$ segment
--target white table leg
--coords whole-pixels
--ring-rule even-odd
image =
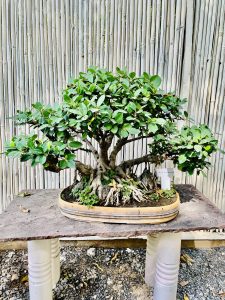
[[[56,285],[59,280],[60,276],[60,246],[59,239],[52,239],[50,240],[51,244],[51,261],[52,279],[52,288],[55,288]]]
[[[33,241],[28,241],[28,258],[29,280],[29,286],[30,300],[52,300],[52,283],[51,260],[51,244],[50,240],[35,240]]]
[[[151,235],[147,236],[146,254],[145,269],[145,282],[149,287],[153,287],[154,286],[155,276],[156,263],[157,253],[157,248],[159,239],[157,235]]]
[[[178,277],[180,257],[181,241],[181,235],[178,233],[163,233],[159,235],[157,251],[157,257],[155,278],[154,293],[153,300],[176,300]]]

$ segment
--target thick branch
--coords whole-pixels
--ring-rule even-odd
[[[86,165],[80,162],[81,161],[76,161],[76,168],[80,174],[81,173],[83,175],[88,176],[92,174],[93,174],[94,170],[90,165]]]
[[[115,167],[116,159],[116,157],[120,150],[122,149],[123,145],[125,145],[127,140],[127,138],[122,138],[124,139],[119,139],[116,144],[111,153],[109,159],[110,163],[110,167]]]
[[[140,164],[146,162],[144,163],[149,162],[155,163],[155,156],[150,155],[152,154],[148,154],[146,155],[138,158],[125,161],[124,161],[117,167],[121,167],[122,169],[126,169],[132,167],[132,166]]]
[[[100,157],[105,164],[108,165],[109,165],[108,149],[110,148],[113,138],[113,135],[110,135],[106,137],[101,140],[100,140],[99,144],[100,148]]]
[[[115,167],[116,159],[118,153],[119,153],[123,146],[127,144],[127,143],[134,142],[134,141],[146,138],[152,137],[152,133],[151,135],[144,136],[140,136],[129,139],[125,138],[118,140],[114,148],[111,153],[109,160],[110,160],[110,165],[111,167]]]

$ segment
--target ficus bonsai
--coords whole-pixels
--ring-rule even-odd
[[[67,168],[75,168],[79,173],[81,180],[71,183],[69,198],[87,205],[95,205],[116,206],[141,202],[155,198],[150,195],[157,187],[153,174],[146,170],[138,177],[134,172],[134,166],[144,163],[149,163],[158,166],[167,160],[172,160],[179,170],[193,174],[194,170],[201,171],[209,166],[208,157],[217,150],[217,141],[213,136],[209,128],[205,125],[185,125],[180,131],[177,126],[177,120],[187,120],[187,113],[181,109],[186,100],[180,98],[171,92],[167,93],[158,88],[162,82],[158,75],[151,76],[145,72],[139,77],[133,72],[129,72],[117,68],[116,74],[96,67],[92,67],[71,81],[63,92],[63,99],[62,103],[49,106],[38,102],[32,105],[32,110],[18,111],[16,118],[18,125],[28,124],[41,134],[20,135],[13,137],[6,147],[6,154],[10,157],[20,157],[21,162],[31,160],[31,166],[42,164],[45,170],[57,172]],[[149,143],[149,152],[136,158],[119,162],[117,158],[120,152],[125,145],[134,141],[148,138]],[[94,167],[78,160],[76,154],[78,150],[85,151],[87,155],[93,156],[95,163]]]

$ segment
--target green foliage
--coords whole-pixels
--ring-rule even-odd
[[[151,153],[158,155],[161,157],[172,159],[178,167],[178,169],[184,172],[188,172],[191,176],[196,168],[198,173],[204,169],[204,168],[208,168],[210,164],[207,160],[213,152],[218,150],[217,146],[218,142],[214,137],[211,132],[209,128],[205,125],[196,126],[194,125],[190,127],[186,126],[182,128],[180,132],[177,131],[172,134],[167,136],[157,135],[154,138],[154,142],[150,145],[149,145]]]
[[[92,193],[91,194],[91,189],[88,185],[85,189],[81,190],[79,194],[79,198],[78,198],[80,203],[90,207],[95,205],[99,203],[100,200],[99,199],[97,195]]]
[[[169,199],[174,197],[176,193],[176,190],[175,189],[172,189],[168,190],[162,190],[161,194],[160,192],[161,197]]]
[[[63,91],[64,103],[63,107],[72,122],[68,125],[82,132],[89,137],[97,137],[106,134],[113,134],[119,137],[125,138],[134,134],[153,134],[157,131],[164,133],[164,127],[166,123],[182,117],[180,110],[181,106],[185,101],[177,97],[171,93],[166,94],[157,89],[162,81],[158,75],[151,76],[145,72],[138,78],[134,72],[130,73],[117,67],[117,74],[111,72],[93,67],[88,69],[87,73],[81,73],[77,79],[72,80],[70,85]]]
[[[103,185],[107,185],[111,183],[114,178],[115,178],[116,174],[115,170],[110,169],[108,170],[103,174],[102,179],[101,181]]]
[[[131,197],[132,191],[131,186],[137,186],[138,183],[136,182],[132,179],[124,180],[123,178],[122,182],[122,186],[121,191],[123,199],[129,199]]]
[[[156,193],[151,193],[149,196],[150,200],[158,202],[160,199],[160,194],[159,194],[155,192]]]
[[[73,198],[77,199],[80,203],[90,207],[95,205],[99,203],[100,201],[100,200],[96,194],[91,193],[91,188],[87,179],[85,177],[83,178],[82,179],[81,186],[77,187],[76,185],[72,190],[72,192]]]
[[[188,115],[181,109],[186,100],[178,97],[171,93],[167,93],[159,89],[161,78],[157,75],[152,76],[144,72],[141,76],[137,76],[134,72],[130,72],[117,68],[116,73],[94,67],[90,67],[86,73],[81,72],[77,78],[73,79],[63,92],[63,103],[52,106],[46,105],[39,102],[33,104],[32,109],[25,111],[18,111],[16,119],[18,125],[28,124],[41,134],[22,135],[13,137],[6,147],[6,155],[13,158],[20,157],[21,161],[31,160],[32,167],[39,163],[47,170],[57,172],[66,168],[73,168],[75,164],[76,152],[88,138],[93,138],[98,142],[114,136],[120,139],[126,139],[133,135],[141,137],[153,137],[153,142],[149,146],[150,152],[155,157],[154,161],[157,165],[168,159],[172,159],[180,170],[192,174],[195,168],[199,172],[209,166],[208,157],[217,150],[217,142],[206,125],[185,127],[181,131],[177,131],[176,120],[181,119],[187,119]],[[104,179],[106,183],[112,179],[112,175]]]
[[[38,164],[42,164],[45,169],[51,169],[51,167],[57,171],[58,169],[73,168],[75,165],[75,159],[74,148],[77,149],[80,144],[70,144],[76,142],[71,142],[68,140],[66,144],[62,141],[51,141],[46,138],[42,139],[38,138],[37,134],[32,134],[28,135],[21,135],[17,137],[13,137],[10,142],[6,144],[6,155],[14,158],[19,157],[22,162],[26,161],[31,160],[31,165],[35,166]]]
[[[159,201],[162,197],[163,198],[169,199],[174,197],[176,193],[176,190],[174,189],[170,189],[172,190],[157,190],[153,193],[150,194],[149,197],[152,201],[157,201],[155,202]]]

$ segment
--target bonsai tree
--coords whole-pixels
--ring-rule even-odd
[[[63,99],[62,103],[51,106],[38,102],[32,105],[32,110],[18,111],[16,118],[18,124],[28,124],[39,134],[21,135],[13,137],[6,147],[6,154],[10,157],[19,157],[22,162],[30,160],[32,167],[41,163],[46,171],[58,172],[67,168],[74,168],[79,172],[80,180],[75,180],[68,189],[67,197],[72,201],[77,201],[87,205],[95,205],[116,206],[141,202],[153,199],[154,191],[157,187],[154,174],[145,169],[139,177],[134,173],[134,167],[143,163],[149,163],[158,166],[167,160],[172,160],[179,170],[193,174],[194,170],[201,171],[209,166],[208,158],[217,148],[217,143],[210,130],[206,125],[187,125],[178,131],[177,120],[187,120],[188,116],[182,109],[185,99],[181,99],[172,92],[165,92],[160,89],[161,80],[158,75],[151,76],[145,72],[139,77],[133,72],[129,72],[117,68],[116,74],[96,67],[92,67],[71,81],[63,92]],[[134,141],[147,138],[149,142],[149,152],[134,159],[118,162],[118,155],[124,146]],[[78,150],[92,156],[96,162],[94,167],[78,160],[76,154]]]

